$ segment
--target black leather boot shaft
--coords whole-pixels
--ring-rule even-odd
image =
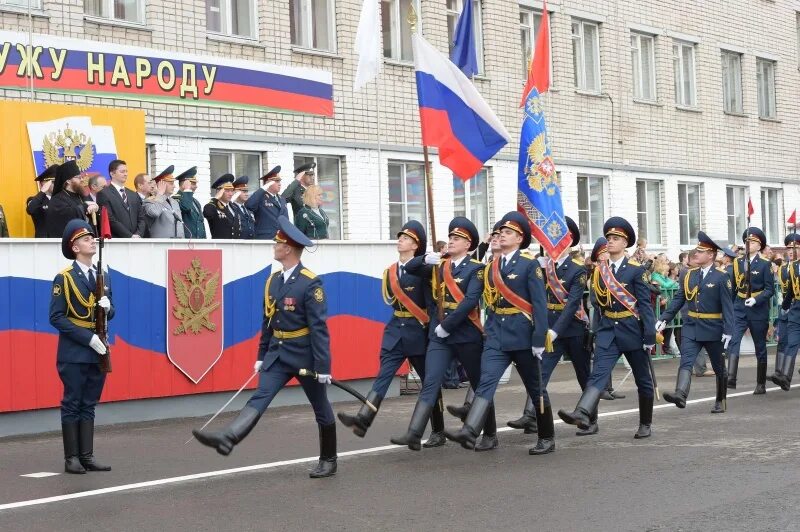
[[[320,457],[317,465],[309,474],[310,478],[323,478],[333,476],[337,471],[337,452],[336,425],[334,423],[329,425],[319,425]]]
[[[337,413],[337,416],[344,425],[351,428],[356,435],[363,438],[377,415],[377,411],[374,411],[365,404],[363,404],[356,415],[353,415],[341,412]],[[382,397],[374,391],[370,391],[366,398],[373,405],[379,409],[382,401]]]
[[[732,389],[736,389],[738,368],[739,358],[738,354],[731,354],[729,353],[727,373],[728,375],[728,388]]]
[[[389,440],[394,444],[399,445],[406,445],[409,449],[419,451],[421,448],[421,438],[433,408],[433,405],[428,404],[421,401],[417,401],[407,432],[403,436],[393,437]]]
[[[81,464],[79,460],[79,422],[62,423],[62,435],[65,463],[65,472],[71,474],[85,474],[86,470]]]
[[[492,402],[484,398],[476,396],[469,413],[462,427],[456,431],[445,430],[444,433],[447,438],[458,443],[466,449],[473,449],[477,438],[483,428],[486,417],[492,405]]]
[[[783,352],[777,352],[775,359],[774,372],[772,376],[770,376],[770,381],[773,378],[783,374],[783,364],[786,357]]]
[[[760,360],[757,364],[757,382],[756,387],[753,393],[755,395],[761,395],[766,393],[765,385],[766,383],[767,363],[766,361],[762,362]]]
[[[249,433],[259,420],[260,414],[258,410],[249,406],[245,406],[231,423],[221,431],[214,432],[193,430],[192,432],[196,439],[202,444],[216,449],[218,453],[226,456],[229,455],[235,445],[242,441]]]
[[[638,396],[639,402],[639,407],[640,425],[634,437],[636,439],[646,438],[651,436],[651,431],[652,417],[654,398],[641,395]]]
[[[723,375],[716,375],[716,394],[714,407],[710,413],[724,413],[726,409],[727,381],[727,376]]]
[[[692,373],[690,369],[681,369],[678,374],[674,393],[666,392],[663,395],[665,400],[674,404],[680,408],[685,408],[690,388]]]
[[[94,426],[94,419],[80,420],[79,427],[79,459],[82,466],[88,471],[110,471],[111,467],[100,463],[95,460],[93,452]]]

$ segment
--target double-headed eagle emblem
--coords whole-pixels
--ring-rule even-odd
[[[172,333],[176,335],[190,333],[199,334],[203,328],[212,331],[216,331],[216,324],[210,321],[209,315],[222,304],[218,301],[214,301],[219,287],[219,271],[211,275],[210,271],[203,269],[198,258],[192,260],[191,267],[182,272],[172,272],[174,291],[178,304],[173,307],[173,316],[182,322]]]
[[[64,131],[58,130],[45,135],[42,146],[45,162],[48,167],[55,164],[62,164],[67,161],[74,160],[81,171],[85,171],[90,168],[93,161],[94,153],[94,146],[91,138],[71,128],[68,123]]]
[[[527,152],[528,159],[525,169],[529,186],[536,192],[546,191],[548,195],[554,195],[559,189],[559,185],[558,178],[552,158],[548,155],[546,155],[547,149],[545,132],[542,132],[532,140],[528,147]]]

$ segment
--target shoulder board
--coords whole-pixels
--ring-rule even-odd
[[[303,268],[300,273],[310,279],[314,279],[318,276],[306,268]]]
[[[717,267],[716,270],[722,273],[727,273],[727,271],[725,269],[721,267]]]
[[[699,269],[699,267],[690,267],[687,271],[687,272],[694,271]]]
[[[69,267],[59,272],[59,275],[62,275],[68,273],[72,270],[72,267]]]
[[[483,264],[482,262],[475,259],[470,259],[470,262],[473,263],[482,265]]]
[[[629,265],[636,266],[640,266],[642,265],[638,262],[632,259],[629,259],[628,262]]]
[[[523,257],[532,260],[534,259],[534,257],[531,253],[527,251],[524,251],[520,253],[520,257]]]
[[[574,258],[573,257],[572,262],[579,266],[584,267],[585,267],[585,262],[576,258]]]

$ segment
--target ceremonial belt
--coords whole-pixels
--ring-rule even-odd
[[[738,292],[737,295],[740,298],[747,299],[748,297],[746,292]],[[754,291],[756,292],[751,292],[750,298],[751,297],[756,297],[764,291]]]
[[[692,311],[688,311],[688,316],[693,318],[702,319],[722,319],[723,316],[722,313],[704,313]]]
[[[83,328],[94,329],[95,325],[93,322],[88,321],[75,318],[71,317],[66,318],[75,325]]]
[[[638,317],[634,312],[628,310],[624,311],[618,311],[620,312],[612,311],[604,311],[603,314],[607,317],[613,319],[622,319],[630,317]]]
[[[526,316],[530,320],[532,321],[532,312],[533,314],[532,304],[517,294],[507,286],[503,280],[500,272],[499,261],[496,260],[492,262],[492,280],[496,289],[498,290],[499,294]]]
[[[402,318],[411,318],[415,317],[410,311],[395,310],[393,314],[395,317]]]
[[[616,278],[609,266],[607,261],[600,261],[598,268],[602,279],[613,297],[621,304],[634,316],[638,319],[639,315],[635,307],[637,300]]]
[[[425,325],[430,321],[426,311],[421,308],[408,296],[400,285],[398,274],[398,268],[397,263],[393,263],[388,270],[388,275],[390,286],[394,296],[402,306],[407,309],[411,316],[398,316],[397,311],[395,312],[395,316],[402,317],[415,317],[421,324]]]
[[[515,307],[503,307],[501,308],[495,308],[494,313],[498,315],[513,315],[518,314],[523,312]]]
[[[559,311],[563,310],[565,308],[565,304],[561,303],[548,303],[547,306],[548,310],[552,310]]]
[[[452,307],[448,306],[448,303],[442,301],[443,308],[454,309],[464,300],[464,294],[452,276],[451,265],[451,259],[446,259],[442,266],[444,283],[447,289],[456,301],[456,305]],[[477,306],[469,312],[468,317],[474,326],[482,333],[484,332],[483,326],[480,320],[480,314]],[[469,260],[467,257],[462,260]]]
[[[562,282],[558,277],[555,267],[555,261],[551,259],[547,261],[545,270],[546,272],[547,285],[551,292],[561,305],[561,308],[551,308],[551,304],[548,304],[548,309],[553,310],[563,310],[567,301],[569,295]],[[586,323],[588,322],[588,316],[580,304],[578,311],[574,314],[576,318]]]
[[[292,331],[273,330],[273,336],[279,339],[293,339],[300,338],[306,336],[310,334],[310,329],[307,327],[305,327],[300,329]]]

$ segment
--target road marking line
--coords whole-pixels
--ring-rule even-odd
[[[39,472],[35,473],[25,474],[19,475],[22,477],[33,478],[37,479],[50,477],[60,475],[60,473],[52,472]]]
[[[0,511],[65,501],[159,486],[255,471],[272,469],[284,466],[316,462],[319,458],[315,456],[226,469],[147,481],[85,491],[62,495],[22,501],[0,505]],[[362,455],[386,451],[396,451],[404,448],[393,444],[371,448],[348,451],[339,453],[339,457]],[[624,415],[638,412],[638,408],[599,413],[598,417],[606,417]],[[687,405],[714,401],[716,397],[706,397],[687,401]],[[752,395],[752,391],[747,391],[726,395],[729,398]],[[654,405],[654,409],[669,408],[676,408],[672,403]],[[516,430],[509,427],[502,427],[497,432]],[[767,388],[767,391],[780,391],[779,387]],[[563,424],[562,420],[558,419],[553,422]],[[794,384],[792,388],[800,387],[800,384]]]

